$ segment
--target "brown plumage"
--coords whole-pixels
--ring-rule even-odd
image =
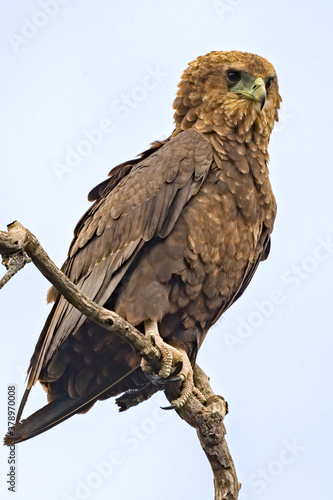
[[[260,261],[268,257],[276,206],[268,176],[268,143],[281,100],[275,70],[268,61],[256,55],[234,51],[230,52],[214,52],[198,58],[184,71],[174,103],[175,130],[167,140],[155,143],[137,159],[118,166],[110,172],[109,178],[91,191],[89,199],[95,202],[78,223],[63,270],[82,291],[99,304],[115,311],[143,332],[145,320],[158,321],[159,333],[166,342],[186,351],[192,363],[208,330],[228,307],[244,292]],[[39,379],[47,392],[50,404],[17,426],[14,437],[8,438],[6,442],[17,442],[33,436],[75,413],[88,410],[95,401],[119,394],[130,389],[144,389],[148,393],[151,385],[140,367],[140,361],[128,344],[115,335],[88,321],[52,288],[48,299],[56,301],[38,341],[30,363],[28,389]]]

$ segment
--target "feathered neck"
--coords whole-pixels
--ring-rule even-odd
[[[270,136],[275,122],[279,120],[277,110],[280,106],[280,101],[274,105],[267,100],[262,111],[258,103],[232,94],[222,95],[218,89],[205,92],[204,82],[193,82],[189,75],[184,74],[173,104],[175,110],[174,117],[176,127],[174,135],[189,128],[194,128],[202,133],[216,133],[222,138],[226,138],[230,140],[235,140],[240,143],[254,143],[262,152],[266,154]]]

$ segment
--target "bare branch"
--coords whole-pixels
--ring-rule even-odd
[[[89,319],[106,329],[112,331],[130,344],[137,353],[153,365],[158,367],[160,359],[160,352],[149,340],[131,325],[115,313],[99,306],[82,293],[67,277],[64,273],[57,268],[43,249],[36,237],[17,221],[8,226],[8,233],[0,231],[0,253],[11,268],[16,270],[12,275],[25,265],[29,261],[29,257],[40,271],[70,303]],[[222,421],[227,413],[227,404],[223,398],[214,394],[209,384],[209,379],[197,365],[194,368],[194,379],[195,385],[203,394],[206,398],[205,406],[192,394],[183,408],[176,410],[180,417],[196,429],[201,445],[211,465],[214,476],[215,500],[237,500],[240,487],[238,482],[234,465],[225,438],[226,431]],[[177,397],[179,390],[179,385],[174,383],[166,385],[165,391],[170,402]]]
[[[221,396],[215,395],[210,386],[208,377],[198,365],[194,366],[194,379],[195,385],[202,393],[206,398],[205,406],[201,403],[192,394],[184,407],[176,410],[180,417],[190,425],[196,429],[199,440],[204,451],[210,463],[214,476],[215,500],[236,500],[241,486],[238,481],[235,468],[225,437],[226,432],[223,420],[228,411],[228,407],[226,402]],[[177,388],[169,385],[166,389],[166,395],[171,402],[177,396]]]

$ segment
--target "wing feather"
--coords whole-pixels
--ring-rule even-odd
[[[156,148],[152,148],[152,153],[130,167],[125,163],[126,172],[123,178],[117,169],[116,180],[111,177],[109,183],[101,183],[92,193],[91,197],[102,194],[78,223],[68,257],[63,267],[63,272],[88,296],[100,305],[105,303],[121,280],[124,274],[144,244],[156,236],[163,238],[170,233],[188,200],[197,192],[208,173],[213,160],[212,148],[209,141],[194,129],[185,131]],[[58,296],[43,330],[30,363],[28,389],[38,380],[42,368],[51,358],[57,348],[69,335],[74,334],[87,319],[62,297]]]

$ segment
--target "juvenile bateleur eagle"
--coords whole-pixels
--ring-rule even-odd
[[[193,61],[183,73],[174,103],[175,129],[168,139],[156,142],[137,159],[123,163],[110,171],[109,178],[90,191],[89,200],[94,202],[77,224],[63,271],[83,292],[98,304],[116,312],[144,334],[149,335],[162,352],[163,362],[159,373],[151,373],[151,368],[136,355],[131,346],[116,335],[89,321],[51,287],[48,297],[54,304],[38,341],[30,363],[27,389],[19,413],[19,417],[31,387],[39,380],[47,392],[49,404],[18,424],[13,434],[6,437],[7,444],[20,442],[46,430],[74,414],[87,411],[96,401],[125,393],[117,399],[122,410],[148,397],[163,386],[164,379],[181,379],[183,383],[179,396],[171,405],[175,408],[184,405],[191,392],[202,397],[193,385],[192,369],[199,348],[209,329],[242,294],[252,278],[259,263],[267,258],[270,248],[270,239],[276,212],[276,204],[268,177],[268,144],[281,101],[275,69],[267,60],[254,54],[233,52],[212,52]],[[175,378],[175,359],[179,364]]]

